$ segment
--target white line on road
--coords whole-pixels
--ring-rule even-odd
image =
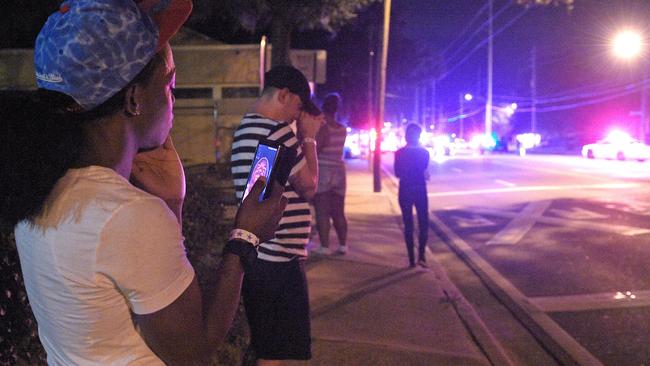
[[[605,219],[609,217],[609,215],[606,215],[595,212],[577,207],[573,207],[569,209],[552,209],[549,211],[556,215],[567,219],[574,220],[586,220]]]
[[[515,187],[516,185],[516,184],[499,179],[497,179],[493,182],[509,187]]]
[[[650,229],[640,228],[622,225],[615,225],[602,223],[578,221],[572,221],[564,218],[540,217],[535,220],[539,223],[590,230],[612,233],[627,236],[632,236],[650,234]],[[520,213],[517,213],[486,208],[477,208],[472,210],[473,213],[492,215],[507,218],[517,218]]]
[[[522,169],[526,169],[535,171],[568,176],[587,178],[598,181],[606,181],[609,179],[602,177],[594,176],[591,174],[579,174],[565,169],[563,170],[543,167],[538,164],[509,164],[501,160],[491,160],[491,163],[508,167],[513,168]]]
[[[578,295],[547,297],[539,297],[529,298],[529,301],[539,308],[546,312],[586,311],[591,310],[607,309],[641,307],[650,306],[650,290],[634,291],[624,291]]]
[[[529,316],[547,334],[553,339],[556,344],[564,349],[577,364],[582,365],[604,365],[597,359],[551,318],[533,303],[510,282],[475,251],[432,212],[430,212],[430,220],[432,224],[437,226],[449,239],[448,244],[462,252],[467,258],[472,268],[491,286],[495,286],[502,291],[513,302]]]
[[[485,245],[513,245],[518,243],[533,227],[537,221],[549,207],[552,201],[541,201],[530,203],[504,228],[500,231],[491,239]]]
[[[462,173],[463,171],[461,169],[457,168],[452,168],[451,171],[458,173]]]
[[[525,186],[474,190],[454,191],[429,193],[428,197],[435,197],[458,196],[484,194],[521,192],[542,191],[580,190],[591,189],[627,189],[640,187],[642,185],[635,183],[611,183],[609,184],[577,185],[551,186]]]
[[[492,226],[496,225],[495,223],[479,215],[472,214],[470,217],[456,216],[452,216],[451,219],[455,221],[456,225],[461,228],[470,228]]]

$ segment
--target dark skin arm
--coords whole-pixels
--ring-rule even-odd
[[[217,270],[217,281],[209,298],[200,290],[196,276],[182,295],[165,308],[150,314],[134,314],[134,318],[146,343],[158,357],[168,365],[206,365],[212,353],[227,335],[239,305],[240,293],[244,271],[239,256],[232,254],[225,254]],[[144,153],[137,157],[132,172],[132,181],[141,188],[163,199],[177,216],[179,223],[185,190],[183,170],[170,138],[166,143],[156,151]],[[286,198],[282,197],[283,187],[275,183],[272,196],[262,202],[257,201],[264,186],[264,179],[260,179],[255,184],[250,195],[244,200],[238,211],[235,221],[235,227],[254,233],[262,242],[272,238],[287,202]]]
[[[218,267],[216,288],[210,299],[204,302],[203,296],[196,277],[182,295],[166,308],[151,314],[135,315],[136,322],[140,325],[141,332],[148,346],[168,365],[190,365],[205,364],[217,346],[223,341],[229,330],[239,305],[240,293],[244,271],[239,257],[233,254],[226,254]],[[286,205],[286,198],[282,197],[283,189],[277,182],[270,198],[260,203],[255,198],[260,196],[264,185],[261,178],[254,186],[250,194],[242,204],[237,214],[235,226],[258,235],[261,241],[268,240],[272,237]]]

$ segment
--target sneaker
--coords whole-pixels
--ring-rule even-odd
[[[421,267],[424,268],[428,268],[428,266],[425,260],[421,259],[419,259],[417,264]]]
[[[337,250],[336,253],[341,255],[345,255],[348,251],[348,246],[346,245],[340,245]]]
[[[329,247],[327,247],[319,246],[316,251],[318,254],[325,255],[330,255],[331,253],[331,251]]]

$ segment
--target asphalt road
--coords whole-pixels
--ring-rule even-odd
[[[650,237],[650,162],[589,160],[578,157],[529,155],[524,157],[508,155],[462,156],[432,160],[430,167],[431,178],[428,185],[431,227],[438,236],[469,264],[544,345],[564,364],[650,365]],[[382,160],[387,172],[392,172],[392,154],[385,154]]]

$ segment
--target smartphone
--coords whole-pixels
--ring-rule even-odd
[[[259,198],[259,202],[265,199],[271,195],[273,187],[273,182],[277,181],[281,186],[285,185],[295,160],[296,153],[294,149],[288,148],[279,142],[264,139],[259,142],[253,159],[242,199],[242,201],[247,197],[258,178],[262,176],[266,177],[266,184]]]

